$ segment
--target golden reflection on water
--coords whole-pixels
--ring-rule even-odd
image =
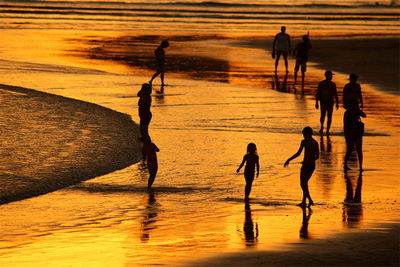
[[[285,84],[285,75],[266,75],[262,73],[240,75],[237,59],[239,50],[231,49],[230,60],[220,61],[222,79],[232,84],[251,85],[258,83],[271,86],[275,91],[237,87],[224,84],[169,79],[165,95],[153,95],[153,109],[154,119],[150,127],[156,143],[160,148],[160,171],[155,183],[154,192],[145,191],[146,173],[140,163],[123,170],[85,182],[77,186],[35,198],[1,206],[1,228],[4,232],[1,238],[2,257],[0,261],[4,266],[44,265],[49,266],[135,266],[145,264],[159,264],[174,265],[175,261],[197,258],[211,254],[242,249],[277,249],[283,244],[305,239],[322,238],[343,229],[356,228],[368,223],[398,219],[398,178],[399,172],[398,137],[385,133],[393,131],[375,118],[367,120],[368,132],[364,139],[367,171],[362,175],[355,171],[343,174],[342,167],[345,146],[342,131],[342,111],[334,112],[334,123],[331,136],[314,136],[320,143],[321,157],[310,183],[310,191],[317,205],[311,209],[301,209],[295,206],[300,200],[299,172],[300,164],[296,161],[288,170],[282,167],[284,160],[296,151],[302,138],[301,130],[304,125],[319,126],[319,112],[313,109],[313,103],[299,93],[299,88]],[[75,87],[70,91],[62,93],[102,104],[128,114],[137,120],[135,94],[141,81],[135,81],[135,87],[126,81],[132,78],[109,74],[105,77],[77,75]],[[250,141],[257,142],[262,174],[254,183],[249,206],[243,202],[244,175],[234,173]],[[68,74],[41,80],[39,76],[31,83],[53,80],[51,85],[63,84],[70,85],[75,82]],[[309,88],[320,80],[317,72],[310,71],[308,78]],[[83,91],[79,83],[84,83],[88,89]],[[262,60],[255,63],[259,67],[266,62]],[[351,165],[357,165],[353,158]]]

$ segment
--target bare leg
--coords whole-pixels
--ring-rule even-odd
[[[348,161],[353,150],[353,148],[354,144],[352,143],[346,143],[347,148],[344,160],[344,169],[345,171],[350,170],[350,169],[347,164]]]
[[[275,74],[277,71],[278,65],[280,57],[280,53],[279,52],[276,56],[275,65]]]
[[[285,63],[286,73],[288,73],[288,65],[287,54],[285,53],[283,54]]]
[[[363,161],[362,144],[362,136],[360,139],[356,141],[356,150],[358,157],[360,171],[363,171],[362,165]]]
[[[154,74],[149,82],[149,84],[152,84],[152,82],[161,72],[162,71],[156,70],[158,71]]]
[[[158,165],[152,165],[155,163],[150,164],[148,163],[149,176],[148,183],[148,188],[149,190],[154,182],[158,169]]]
[[[303,197],[302,202],[298,205],[300,206],[304,206],[306,205],[306,201],[308,198],[309,202],[309,205],[313,205],[314,203],[312,199],[311,198],[309,191],[308,182],[312,175],[312,173],[301,171],[300,178],[301,182],[300,184],[303,191]]]
[[[328,134],[331,126],[332,121],[333,105],[332,105],[328,107],[327,108],[327,132]]]
[[[326,105],[321,103],[320,101],[320,109],[321,113],[320,120],[321,125],[320,132],[321,134],[323,131],[323,127],[324,123],[327,110]]]

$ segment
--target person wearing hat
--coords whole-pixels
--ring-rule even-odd
[[[356,98],[358,104],[359,102],[361,109],[363,109],[363,101],[361,91],[361,87],[359,83],[357,83],[357,79],[360,77],[355,74],[350,74],[349,78],[350,82],[346,84],[343,90],[343,106],[346,110],[348,108],[350,99],[352,98]]]
[[[316,96],[316,102],[315,107],[316,109],[320,108],[321,114],[320,121],[321,125],[320,132],[322,135],[324,126],[325,116],[327,116],[327,134],[329,134],[330,126],[331,128],[333,108],[336,101],[336,111],[339,107],[338,94],[337,95],[336,83],[332,82],[332,78],[334,74],[328,69],[325,73],[325,80],[321,81],[318,85]]]

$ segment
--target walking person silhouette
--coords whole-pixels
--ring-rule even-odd
[[[238,173],[245,163],[246,163],[244,174],[245,180],[246,180],[245,193],[245,202],[249,201],[249,197],[251,190],[255,174],[255,168],[257,168],[257,178],[259,175],[259,157],[257,154],[257,149],[255,144],[253,143],[249,143],[247,147],[247,153],[243,158],[242,162],[237,170]]]

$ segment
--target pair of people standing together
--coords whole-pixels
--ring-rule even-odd
[[[360,85],[357,82],[358,76],[355,74],[350,74],[350,82],[346,84],[343,90],[343,106],[346,110],[344,114],[344,131],[347,148],[344,163],[344,169],[349,170],[347,163],[355,145],[358,158],[360,171],[362,171],[362,163],[363,159],[362,148],[362,139],[364,132],[364,125],[361,121],[360,117],[366,117],[366,114],[360,109],[363,109],[363,102]],[[333,73],[328,70],[325,73],[326,80],[320,82],[317,89],[316,98],[316,103],[315,105],[316,109],[320,108],[321,112],[320,122],[321,126],[320,133],[323,133],[325,117],[327,116],[327,127],[326,131],[328,135],[329,133],[332,121],[333,108],[336,101],[336,109],[339,109],[339,102],[336,88],[336,84],[332,81]]]
[[[286,73],[288,73],[288,62],[287,57],[291,50],[291,45],[290,36],[286,32],[286,26],[281,26],[281,32],[276,35],[273,42],[272,53],[272,57],[275,58],[275,73],[277,72],[279,61],[281,56],[283,56],[286,70]],[[294,77],[294,86],[297,81],[297,73],[301,68],[302,78],[302,84],[304,84],[305,75],[306,69],[306,64],[308,60],[308,51],[312,48],[311,44],[309,40],[309,35],[303,35],[302,42],[298,43],[293,52],[293,55],[296,56],[296,62],[294,72],[295,70]]]

